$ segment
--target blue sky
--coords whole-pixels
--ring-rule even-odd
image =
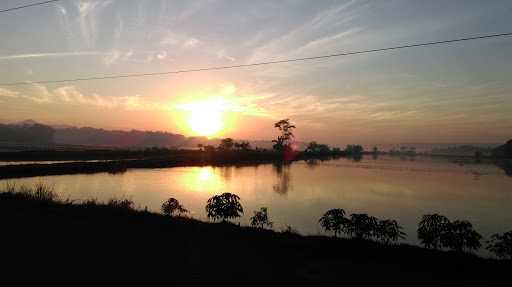
[[[512,125],[512,37],[440,46],[361,55],[317,61],[223,71],[194,73],[160,77],[8,87],[0,86],[1,122],[11,122],[29,118],[48,123],[109,128],[162,130],[193,135],[183,122],[186,112],[179,108],[188,102],[220,97],[230,103],[224,112],[230,123],[220,136],[253,139],[266,139],[274,135],[270,125],[277,119],[289,117],[301,128],[296,131],[301,140],[317,140],[332,144],[410,142],[503,142],[511,137]],[[97,75],[154,72],[311,56],[343,51],[378,48],[411,43],[442,40],[484,34],[512,32],[512,1],[230,1],[102,0],[92,1],[65,0],[52,4],[0,14],[0,83],[70,78]],[[34,1],[3,0],[0,9],[21,5]]]

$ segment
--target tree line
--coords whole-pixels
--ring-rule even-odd
[[[294,140],[295,136],[294,131],[297,127],[288,119],[284,119],[275,123],[273,127],[278,130],[279,134],[276,139],[272,140],[272,147],[273,151],[287,155],[296,152],[296,147],[294,147]],[[344,155],[354,157],[361,157],[365,149],[360,145],[347,145],[344,150],[338,147],[334,147],[332,148],[325,144],[318,143],[315,141],[310,141],[304,151],[305,155],[315,156]],[[222,139],[217,147],[210,145],[197,144],[199,150],[207,152],[224,151],[245,151],[254,150],[248,141],[240,141],[238,142],[231,138]],[[379,152],[374,147],[374,154]]]
[[[407,236],[402,227],[395,219],[380,219],[366,214],[354,213],[347,217],[344,209],[336,208],[325,212],[319,220],[319,224],[325,231],[332,232],[335,238],[344,235],[348,238],[360,240],[375,240],[384,244],[390,244],[395,243]],[[451,250],[457,252],[472,252],[481,248],[483,237],[475,230],[470,222],[465,220],[450,221],[447,217],[437,214],[427,214],[422,217],[417,230],[418,239],[425,248],[443,250]],[[208,198],[205,210],[209,219],[225,222],[242,216],[244,212],[239,196],[231,193],[225,193]],[[507,259],[512,259],[512,231],[501,234],[495,234],[488,240],[486,248],[498,258]],[[273,224],[270,220],[267,207],[261,207],[260,210],[254,211],[250,221],[252,227],[263,228],[272,228]],[[180,216],[189,212],[174,198],[170,198],[162,204],[162,212],[168,216]],[[293,229],[288,225],[289,230]]]

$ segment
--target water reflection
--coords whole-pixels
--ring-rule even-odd
[[[223,179],[220,175],[216,173],[214,167],[195,167],[190,169],[182,176],[177,178],[180,186],[187,190],[198,192],[216,193],[223,190],[225,187],[225,183]]]
[[[293,189],[292,184],[291,186],[290,164],[274,164],[273,167],[273,171],[274,171],[276,175],[277,181],[273,186],[273,190],[277,193],[283,195],[287,194],[289,190]]]
[[[408,236],[408,242],[417,244],[416,235],[417,225],[422,215],[429,213],[440,213],[452,218],[470,220],[477,230],[485,236],[511,229],[507,224],[512,221],[512,194],[509,187],[512,182],[512,177],[504,175],[503,169],[510,175],[512,163],[502,162],[495,165],[488,162],[476,163],[472,161],[459,165],[449,161],[417,156],[414,161],[402,160],[398,157],[380,155],[375,161],[369,155],[358,162],[345,158],[328,161],[298,162],[288,165],[264,165],[244,167],[185,167],[161,169],[134,169],[122,174],[111,175],[106,173],[86,175],[69,175],[9,180],[18,184],[32,185],[38,182],[43,182],[53,186],[62,197],[74,200],[94,198],[103,201],[113,198],[130,198],[140,207],[148,206],[150,210],[159,211],[163,202],[171,197],[178,199],[194,218],[206,220],[205,204],[212,195],[230,192],[239,195],[246,214],[239,220],[243,224],[248,224],[253,210],[258,210],[263,206],[267,207],[277,231],[289,224],[305,235],[323,233],[317,221],[327,209],[342,208],[351,213],[368,213],[380,218],[393,218],[403,225]]]

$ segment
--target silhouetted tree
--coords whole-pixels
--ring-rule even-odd
[[[361,239],[368,239],[372,238],[375,234],[376,228],[377,230],[378,219],[372,216],[365,214],[351,214],[350,219],[348,226],[348,234],[356,238]]]
[[[238,142],[234,143],[234,147],[238,150],[241,150],[246,151],[250,149],[251,148],[250,143],[246,141],[241,141],[243,142]]]
[[[342,209],[331,209],[326,212],[319,220],[319,222],[323,228],[327,231],[334,231],[334,237],[337,237],[338,233],[342,232],[346,232],[348,225],[348,220],[345,216],[345,211]]]
[[[231,150],[234,146],[235,143],[233,139],[231,138],[224,138],[226,139],[222,139],[220,144],[219,145],[219,149],[222,150]]]
[[[207,145],[203,147],[204,151],[208,153],[211,153],[215,151],[215,147],[211,145]]]
[[[172,216],[176,214],[181,215],[182,213],[186,213],[189,211],[183,207],[176,198],[170,198],[164,202],[161,207],[163,214],[168,216]]]
[[[447,217],[437,214],[428,214],[423,216],[419,224],[418,231],[417,229],[419,241],[427,248],[431,248],[438,249],[441,245],[441,236],[443,232],[447,227],[450,222]]]
[[[403,229],[396,220],[386,219],[388,220],[380,220],[377,225],[375,233],[375,237],[382,242],[388,244],[391,242],[395,242],[400,239],[404,239],[406,234],[401,230]]]
[[[317,154],[329,154],[331,151],[328,145],[322,144],[318,144],[318,143],[314,141],[309,143],[305,150],[306,153]]]
[[[477,232],[473,228],[472,224],[468,221],[462,221],[456,220],[448,224],[446,229],[442,231],[441,238],[441,243],[443,247],[459,252],[468,251],[478,250],[481,246],[481,242],[482,236]]]
[[[206,210],[208,218],[212,218],[213,220],[217,220],[222,219],[223,221],[234,218],[240,217],[243,212],[243,208],[240,202],[240,199],[237,195],[229,193],[222,193],[224,194],[214,196],[209,199],[206,206]]]
[[[256,227],[264,228],[265,226],[272,227],[273,223],[269,221],[268,212],[266,207],[262,207],[259,211],[254,211],[254,216],[250,218],[251,226]]]
[[[289,148],[290,148],[291,142],[294,136],[292,131],[297,127],[291,124],[289,119],[285,119],[277,122],[274,126],[280,131],[281,135],[279,135],[277,139],[272,141],[274,143],[273,148],[278,151],[283,151]]]
[[[487,250],[495,254],[498,258],[507,259],[512,259],[512,230],[503,234],[496,234],[492,235],[490,240],[487,241]]]
[[[346,155],[355,156],[362,155],[362,154],[364,150],[362,146],[360,145],[347,145],[345,152],[348,154]]]

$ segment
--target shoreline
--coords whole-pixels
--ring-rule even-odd
[[[149,169],[181,167],[226,166],[245,166],[265,164],[277,164],[281,165],[304,160],[326,160],[342,158],[351,158],[357,161],[366,156],[376,156],[368,151],[354,158],[343,153],[315,154],[310,154],[303,152],[298,152],[286,158],[280,153],[266,150],[230,151],[219,151],[211,152],[201,151],[156,149],[152,151],[104,151],[91,153],[87,152],[58,152],[54,151],[38,152],[27,152],[11,155],[7,158],[0,153],[0,159],[20,163],[8,165],[0,165],[0,179],[11,179],[44,176],[81,174],[108,173],[121,173],[131,169]],[[512,159],[486,157],[478,158],[467,156],[425,155],[421,154],[410,156],[391,155],[387,153],[381,153],[377,156],[389,156],[399,158],[430,158],[467,161],[493,164],[503,169],[507,175],[512,174]],[[22,161],[49,161],[50,156],[55,158],[50,161],[64,161],[56,163],[33,163],[23,164]]]
[[[93,202],[79,203],[51,200],[35,200],[14,194],[0,193],[0,217],[4,223],[3,231],[10,235],[2,239],[8,248],[3,255],[4,259],[11,263],[5,273],[7,277],[26,271],[15,267],[27,261],[36,266],[31,272],[42,272],[41,276],[22,276],[17,280],[48,280],[52,282],[82,279],[87,281],[112,280],[117,283],[150,280],[178,283],[190,286],[203,286],[207,282],[222,286],[260,286],[264,283],[270,286],[279,282],[301,286],[336,286],[341,283],[352,285],[363,283],[405,285],[436,286],[451,282],[466,286],[481,286],[490,283],[496,284],[507,278],[511,261],[482,258],[474,254],[435,250],[404,244],[384,244],[372,241],[321,236],[305,236],[290,232],[255,228],[228,223],[212,223],[184,217],[172,217],[120,205],[112,205]],[[50,259],[52,264],[44,264]]]

